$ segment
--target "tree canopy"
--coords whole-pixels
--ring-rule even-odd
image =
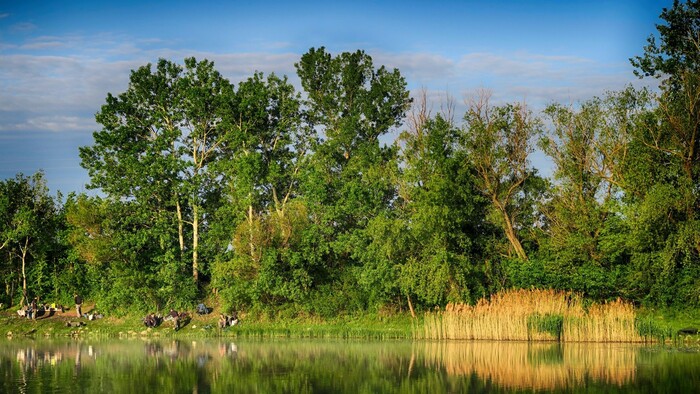
[[[256,73],[236,84],[226,79],[211,61],[186,58],[182,64],[166,59],[133,70],[126,91],[108,95],[96,116],[99,127],[90,146],[80,147],[80,157],[97,195],[49,196],[42,173],[0,181],[0,274],[4,285],[1,302],[22,303],[34,296],[67,301],[74,290],[114,310],[148,310],[191,305],[200,297],[216,297],[227,308],[292,316],[299,314],[326,316],[370,310],[423,310],[451,302],[471,302],[504,288],[535,287],[576,291],[599,301],[621,297],[639,303],[658,306],[700,306],[700,69],[700,2],[678,2],[661,13],[662,22],[640,55],[630,60],[638,76],[656,78],[660,84],[657,90],[627,88],[569,105],[554,103],[538,113],[523,103],[494,103],[486,92],[477,93],[458,123],[449,101],[445,111],[433,114],[425,93],[411,96],[402,72],[379,65],[365,51],[331,53],[324,48],[311,48],[296,65],[301,91],[283,75]],[[554,166],[552,179],[542,178],[529,161],[536,148],[548,156]]]

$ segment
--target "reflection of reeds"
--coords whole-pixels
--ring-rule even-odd
[[[492,296],[490,300],[482,299],[474,306],[463,304],[448,304],[444,311],[429,312],[425,315],[422,333],[416,330],[416,336],[431,339],[525,340],[558,340],[566,342],[643,342],[649,339],[639,335],[635,326],[635,312],[631,304],[618,300],[585,308],[579,295],[551,290],[524,290],[520,289],[498,293]]]
[[[476,374],[480,379],[493,382],[500,387],[539,390],[549,390],[557,388],[579,387],[588,379],[601,383],[620,385],[630,382],[634,378],[637,352],[633,347],[612,348],[608,345],[576,344],[565,345],[521,342],[500,343],[486,342],[449,342],[442,341],[419,343],[425,350],[417,352],[425,356],[425,363],[428,368],[442,367],[449,375],[466,376]]]

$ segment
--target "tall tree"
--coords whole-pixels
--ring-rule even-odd
[[[383,66],[376,69],[370,56],[363,51],[345,52],[333,57],[323,47],[310,49],[295,66],[307,96],[305,116],[309,126],[319,133],[318,142],[312,148],[314,155],[305,174],[304,192],[312,207],[315,223],[323,228],[326,240],[331,243],[334,264],[343,265],[352,258],[352,253],[357,249],[353,243],[359,239],[352,236],[355,230],[365,227],[368,221],[382,210],[387,208],[394,197],[394,191],[386,170],[386,165],[395,155],[395,150],[383,144],[379,139],[395,127],[400,125],[410,102],[405,80],[397,69],[389,70]]]
[[[638,77],[654,77],[660,81],[660,92],[656,107],[636,129],[631,147],[633,151],[627,173],[634,196],[631,202],[635,204],[636,215],[631,217],[634,274],[630,281],[634,293],[656,303],[697,304],[700,291],[700,221],[698,215],[700,196],[698,186],[700,177],[700,2],[691,0],[686,2],[675,1],[671,8],[663,10],[660,16],[663,22],[657,25],[658,36],[650,36],[643,55],[630,59]]]
[[[284,299],[297,299],[308,285],[307,268],[302,263],[290,268],[290,262],[300,230],[297,226],[300,218],[298,212],[303,210],[303,202],[297,201],[300,171],[305,162],[311,130],[301,124],[299,95],[288,81],[273,74],[266,77],[257,72],[254,76],[240,83],[232,103],[231,112],[235,114],[231,127],[232,135],[222,146],[223,157],[217,165],[222,175],[221,183],[225,185],[222,196],[224,202],[217,214],[215,233],[233,250],[216,263],[215,282],[229,303],[255,302],[264,297],[278,297]]]
[[[212,173],[210,164],[217,159],[220,147],[232,122],[227,120],[229,105],[233,91],[232,85],[217,72],[210,61],[197,62],[194,58],[187,58],[183,67],[161,58],[154,71],[150,64],[132,72],[128,89],[118,96],[108,95],[107,102],[95,117],[104,128],[94,134],[95,144],[80,149],[82,164],[89,171],[92,187],[99,188],[114,200],[125,200],[137,203],[150,227],[158,227],[165,256],[172,238],[178,239],[179,258],[183,258],[186,249],[191,251],[190,263],[192,276],[196,283],[199,279],[200,265],[199,242],[202,235],[205,200],[216,191],[216,174]],[[189,233],[190,242],[185,241]]]
[[[604,231],[606,219],[616,213],[613,206],[625,189],[624,167],[628,153],[635,113],[639,111],[636,92],[629,89],[624,92],[608,94],[604,99],[595,98],[582,103],[578,109],[557,104],[550,105],[545,111],[553,126],[549,133],[541,141],[542,150],[553,160],[555,167],[554,176],[557,181],[554,208],[549,215],[553,241],[561,243],[562,250],[572,250],[572,245],[564,246],[575,236],[583,237],[576,243],[585,260],[601,261],[605,256],[598,248],[598,239]]]
[[[478,175],[478,185],[481,191],[491,202],[496,223],[502,228],[516,256],[525,261],[528,257],[518,234],[519,226],[516,219],[522,207],[517,204],[518,196],[526,190],[526,181],[536,172],[527,159],[534,150],[534,139],[540,131],[539,121],[522,104],[510,104],[494,107],[489,103],[490,93],[481,91],[475,99],[471,101],[465,116],[464,137],[464,144],[468,152],[468,165],[474,167]]]
[[[625,196],[629,189],[628,171],[631,143],[637,122],[647,113],[648,93],[629,88],[624,91],[608,94],[604,97],[587,100],[576,107],[557,104],[550,105],[544,112],[551,120],[552,127],[540,142],[543,150],[553,161],[555,179],[552,198],[545,210],[548,222],[549,236],[547,244],[551,250],[546,263],[556,274],[558,281],[552,285],[571,290],[581,291],[598,298],[620,296],[622,276],[617,271],[627,269],[626,263],[629,259],[629,249],[627,241],[629,234],[629,223],[623,219],[626,209]]]
[[[684,3],[674,0],[673,8],[664,8],[660,16],[664,23],[657,25],[660,43],[654,35],[649,36],[647,45],[644,49],[644,55],[629,59],[635,68],[635,74],[641,78],[650,76],[660,80],[662,92],[659,103],[659,108],[662,124],[647,131],[643,141],[647,146],[678,158],[681,162],[686,176],[696,183],[700,172],[700,1],[690,0]]]
[[[402,147],[400,154],[401,163],[398,183],[399,197],[396,209],[403,224],[398,230],[407,241],[395,244],[406,247],[404,259],[400,261],[397,282],[402,291],[408,297],[413,296],[425,306],[442,305],[447,302],[471,302],[484,295],[486,284],[484,262],[487,257],[482,245],[484,240],[493,230],[485,219],[488,203],[476,187],[474,167],[464,165],[468,155],[460,141],[461,132],[450,119],[450,110],[433,116],[426,110],[427,102],[424,96],[418,103],[416,111],[409,116],[409,126],[401,134],[398,140]]]
[[[23,305],[29,301],[28,291],[30,287],[37,293],[42,290],[42,282],[48,274],[48,261],[52,249],[56,245],[57,219],[58,214],[56,204],[48,194],[48,189],[42,173],[38,172],[29,178],[20,173],[13,179],[8,179],[0,183],[0,264],[6,283],[6,288],[15,286],[7,280],[21,279],[22,298],[21,302]]]

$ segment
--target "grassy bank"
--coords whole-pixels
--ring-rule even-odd
[[[325,319],[314,317],[288,318],[274,318],[263,316],[241,316],[241,324],[224,330],[217,328],[218,311],[202,316],[190,311],[191,319],[176,333],[171,322],[164,322],[156,328],[148,329],[142,323],[142,316],[131,315],[122,317],[108,316],[99,320],[77,319],[72,310],[30,320],[18,316],[13,309],[0,311],[0,337],[59,337],[64,336],[87,337],[174,337],[327,338],[384,339],[472,339],[583,342],[661,342],[694,347],[700,346],[700,335],[678,335],[679,329],[700,328],[700,311],[636,309],[621,301],[593,305],[573,295],[548,291],[518,291],[496,295],[473,306],[453,304],[444,310],[425,314],[414,320],[406,313],[369,313]],[[78,322],[84,323],[81,327],[69,326]]]
[[[401,314],[382,316],[369,314],[346,316],[331,319],[305,318],[273,320],[265,318],[242,319],[239,325],[222,330],[217,327],[218,314],[214,313],[200,315],[190,312],[191,318],[183,324],[179,330],[175,331],[171,322],[166,321],[155,328],[146,328],[142,322],[142,316],[106,317],[97,320],[77,319],[73,311],[58,312],[50,316],[39,316],[35,321],[17,316],[15,311],[0,311],[0,335],[15,337],[31,336],[36,337],[74,336],[81,337],[129,337],[133,336],[156,337],[248,337],[271,338],[278,337],[303,338],[407,339],[412,337],[412,321],[409,315]]]

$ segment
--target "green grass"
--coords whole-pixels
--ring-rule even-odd
[[[548,333],[555,339],[559,341],[562,335],[562,331],[564,319],[562,315],[547,314],[541,315],[536,313],[527,317],[528,332],[533,332]]]
[[[77,321],[71,311],[49,317],[40,317],[34,321],[19,317],[13,310],[0,311],[0,339],[10,333],[14,337],[30,336],[35,337],[85,336],[96,337],[230,337],[253,338],[345,338],[368,339],[408,339],[413,337],[413,329],[418,325],[422,326],[422,321],[414,320],[407,314],[368,313],[342,316],[329,319],[322,319],[317,317],[275,318],[264,316],[242,317],[240,325],[223,330],[217,328],[218,313],[212,313],[201,317],[192,313],[192,319],[176,333],[170,322],[163,322],[158,328],[148,329],[141,323],[142,316],[107,317],[92,321],[81,319],[86,325],[82,327],[66,327],[66,321]],[[691,327],[700,328],[700,310],[682,310],[641,308],[637,321],[637,328],[640,334],[655,338],[663,338],[664,342],[681,346],[700,346],[700,335],[677,335],[678,330]],[[538,330],[556,332],[560,324],[556,316],[544,316],[531,317],[529,323]]]
[[[305,318],[271,320],[267,318],[252,320],[242,319],[239,325],[222,330],[217,326],[218,314],[214,313],[202,316],[191,314],[192,318],[176,332],[171,322],[166,321],[156,328],[149,329],[142,324],[142,316],[108,317],[96,320],[78,319],[68,312],[49,317],[40,317],[33,321],[18,316],[12,311],[2,311],[0,315],[0,335],[18,337],[26,336],[39,337],[69,336],[112,337],[236,337],[269,338],[281,337],[294,338],[346,338],[369,339],[404,339],[412,337],[412,320],[407,314],[398,314],[387,316],[375,314],[350,315],[331,319]],[[67,327],[65,323],[78,321],[85,323],[83,327]]]
[[[684,346],[689,344],[696,346],[700,341],[700,335],[678,335],[679,330],[687,328],[693,328],[700,329],[700,310],[696,309],[645,308],[641,308],[638,313],[637,328],[641,334],[659,338],[664,338],[665,342],[670,342],[679,346]]]

